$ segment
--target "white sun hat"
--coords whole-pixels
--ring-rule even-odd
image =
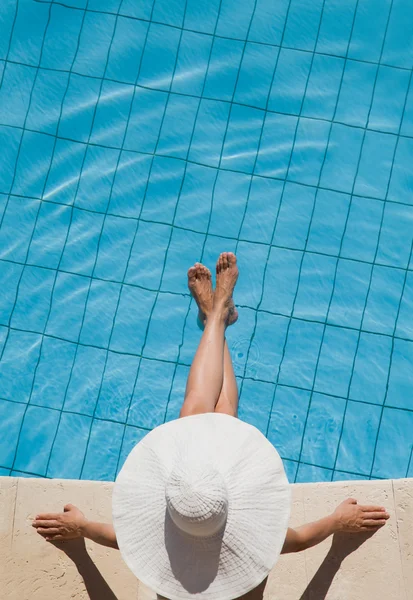
[[[278,559],[286,536],[290,511],[290,490],[281,459],[273,446],[258,429],[234,417],[222,414],[208,413],[179,419],[157,427],[138,443],[129,455],[116,480],[113,495],[113,520],[118,543],[123,559],[138,579],[157,593],[171,600],[232,600],[253,589],[263,581]]]

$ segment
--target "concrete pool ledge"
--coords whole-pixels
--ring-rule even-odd
[[[319,518],[331,511],[343,499],[353,496],[361,503],[385,505],[391,517],[386,527],[361,543],[360,536],[351,536],[339,543],[329,539],[315,548],[299,554],[282,556],[268,579],[263,596],[256,593],[247,598],[273,600],[413,600],[413,479],[377,481],[358,481],[293,485],[293,502],[291,524],[296,525]],[[59,511],[68,502],[78,505],[88,518],[110,522],[112,483],[66,480],[55,480],[0,477],[0,597],[9,600],[85,600],[127,600],[132,599],[151,600],[154,596],[137,581],[123,562],[118,551],[102,547],[88,541],[84,544],[76,541],[57,546],[45,542],[31,526],[31,520],[39,511]]]

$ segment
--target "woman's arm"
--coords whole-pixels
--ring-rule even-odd
[[[113,526],[108,524],[88,521],[82,512],[72,504],[69,504],[64,507],[64,513],[46,513],[37,515],[32,525],[36,528],[38,533],[44,537],[47,541],[53,541],[68,540],[83,537],[88,538],[99,544],[117,549],[118,547],[115,532]]]
[[[334,533],[341,532],[354,533],[370,531],[374,531],[383,526],[386,522],[389,516],[384,507],[358,505],[356,500],[351,498],[341,503],[332,514],[317,521],[302,526],[295,529],[289,528],[287,534],[282,553],[289,553],[302,551],[318,544]]]

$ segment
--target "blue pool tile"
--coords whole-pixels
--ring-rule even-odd
[[[41,475],[45,475],[48,461],[59,420],[59,412],[54,410],[28,406],[23,422],[18,443],[15,462],[13,466],[16,470],[27,471]]]
[[[413,176],[411,168],[413,157],[413,139],[399,138],[390,182],[388,197],[391,200],[413,204],[411,191],[413,188]]]
[[[71,210],[69,207],[61,206],[47,202],[42,202],[30,246],[28,260],[29,263],[44,267],[55,269],[59,263],[60,258],[62,254],[70,222]]]
[[[369,288],[372,266],[365,263],[339,259],[334,288],[334,292],[329,310],[328,321],[329,323],[347,327],[359,328],[360,327]]]
[[[118,473],[123,465],[126,459],[132,450],[145,436],[148,432],[145,430],[141,429],[131,426],[126,426],[118,464]]]
[[[261,308],[272,312],[286,315],[291,314],[299,280],[299,274],[302,257],[302,252],[289,250],[282,248],[272,248],[268,262],[265,278],[263,300],[261,304]]]
[[[240,66],[244,44],[242,41],[227,39],[215,38],[209,65],[203,96],[223,100],[232,100],[235,91],[235,87]]]
[[[356,14],[349,50],[349,57],[367,61],[378,62],[380,56],[391,4],[391,0],[367,0],[361,4],[358,4]]]
[[[151,23],[149,30],[141,66],[140,76],[138,80],[138,84],[151,88],[168,90],[172,82],[172,77],[175,66],[176,56],[178,49],[180,37],[180,31],[161,24]],[[154,65],[158,66],[154,72]]]
[[[202,99],[199,107],[199,111],[196,120],[194,132],[189,153],[189,160],[216,167],[218,166],[220,159],[225,136],[227,130],[230,106],[228,103],[212,100]]]
[[[371,111],[369,116],[368,127],[374,129],[396,133],[399,131],[408,89],[410,78],[410,72],[386,66],[380,66],[376,83]],[[391,87],[392,93],[387,93]]]
[[[378,335],[362,332],[359,341],[349,395],[353,399],[379,404],[383,403],[386,395],[386,391],[392,345],[390,337]]]
[[[283,40],[283,44],[290,47],[308,50],[314,50],[315,46],[322,13],[323,3],[321,0],[292,0],[289,9],[287,21]]]
[[[31,100],[30,109],[27,116],[26,127],[40,132],[56,134],[59,120],[62,108],[63,99],[68,86],[68,73],[63,73],[55,71],[51,71],[39,70],[33,90]]]
[[[228,171],[219,171],[213,195],[213,203],[211,213],[211,220],[209,226],[209,231],[211,234],[237,238],[242,224],[242,220],[247,201],[251,178],[250,176],[240,173],[236,173]]]
[[[219,0],[189,0],[186,4],[186,8],[184,24],[184,29],[191,29],[204,32],[205,33],[213,33],[217,23],[221,1]]]
[[[161,290],[185,294],[188,293],[186,273],[189,267],[199,260],[201,254],[204,241],[204,235],[184,230],[174,229],[167,250],[164,270],[162,275]]]
[[[386,199],[396,143],[396,137],[392,135],[367,131],[365,136],[356,180],[354,192],[359,195]]]
[[[249,241],[261,241],[264,243],[271,243],[275,224],[278,214],[283,185],[280,181],[258,177],[254,177],[252,182],[245,214],[244,220],[241,228],[240,237]]]
[[[279,0],[277,3],[277,11],[272,10],[274,6],[272,0],[263,0],[254,6],[254,12],[250,29],[248,39],[258,42],[280,45],[286,20],[289,4],[289,0]]]
[[[321,394],[314,393],[310,401],[308,417],[304,433],[301,460],[307,462],[330,468],[334,467],[336,454],[340,436],[343,421],[345,406],[345,400],[341,398],[328,397]]]
[[[153,157],[122,150],[111,191],[108,212],[116,215],[128,217],[139,217],[143,199],[145,195],[147,181]]]
[[[30,244],[30,240],[34,227],[39,208],[39,202],[36,200],[29,200],[25,198],[19,198],[11,197],[4,214],[2,225],[0,231],[0,258],[25,263]]]
[[[256,378],[262,380],[275,382],[279,374],[279,367],[281,363],[285,343],[288,324],[288,318],[258,311],[253,343],[251,347],[246,368],[246,377]]]
[[[51,311],[46,329],[46,333],[54,336],[61,337],[70,341],[77,341],[80,332],[81,324],[85,308],[86,299],[89,286],[89,279],[76,275],[64,273],[58,273],[52,299]]]
[[[274,244],[278,246],[283,246],[296,249],[305,249],[315,201],[315,189],[291,183],[287,183],[284,189],[274,235]]]
[[[220,36],[237,37],[235,38],[245,39],[253,18],[255,3],[253,0],[247,0],[241,4],[235,0],[228,0],[222,3],[216,33]],[[234,14],[237,14],[237,19],[234,21]]]
[[[61,269],[73,273],[77,273],[83,275],[92,275],[97,253],[99,240],[103,224],[104,215],[77,209],[73,209],[72,217],[68,234],[60,264]],[[79,240],[82,240],[82,244],[79,244]]]
[[[10,469],[5,469],[7,468],[0,467],[0,476],[6,476],[10,475],[11,472]]]
[[[337,457],[336,468],[340,470],[346,470],[358,473],[362,473],[368,476],[370,474],[381,413],[381,407],[349,401],[347,406],[338,453]]]
[[[40,332],[44,330],[46,323],[50,305],[53,286],[55,278],[55,274],[52,270],[36,267],[26,266],[22,273],[16,302],[11,321],[11,326],[20,329],[29,331]]]
[[[331,125],[326,122],[318,120],[301,118],[298,126],[296,138],[291,161],[288,173],[288,179],[298,182],[310,185],[317,185],[319,180],[321,171],[325,157]]]
[[[178,27],[183,25],[185,10],[185,4],[180,0],[158,0],[154,3],[155,5],[151,17],[155,21],[169,24]]]
[[[114,216],[107,216],[104,222],[102,233],[100,238],[96,266],[95,264],[94,275],[104,279],[123,280],[126,271],[127,263],[130,253],[136,229],[136,221]]]
[[[322,55],[314,55],[312,66],[303,104],[302,114],[309,117],[328,119],[332,119],[334,115],[344,67],[344,60],[340,58]]]
[[[252,337],[255,327],[256,311],[246,308],[238,307],[239,319],[236,327],[232,327],[227,330],[226,336],[231,355],[236,376],[243,376],[244,374],[247,357],[250,365],[255,363],[260,352],[258,344]]]
[[[400,133],[409,136],[413,136],[413,77],[411,78],[406,103]]]
[[[42,67],[53,69],[70,70],[76,55],[78,42],[80,37],[84,12],[71,9],[62,5],[54,4],[51,9],[51,13],[50,22],[45,36],[41,62]]]
[[[413,372],[412,368],[413,362],[413,343],[409,341],[395,339],[392,353],[388,389],[386,400],[386,405],[399,408],[403,408],[413,410]]]
[[[189,298],[180,296],[166,294],[158,295],[148,330],[146,342],[144,348],[144,356],[150,358],[158,358],[173,361],[177,359],[180,344],[182,343],[183,329],[184,322],[188,311],[189,303]],[[162,345],[158,342],[162,339]]]
[[[122,422],[126,422],[140,361],[138,357],[109,352],[104,372],[102,383],[96,408],[95,416],[102,419],[107,419]]]
[[[143,202],[141,215],[143,219],[152,220],[161,222],[172,223],[174,216],[177,202],[182,185],[185,167],[185,162],[176,158],[160,157],[155,157],[151,170],[146,194]]]
[[[404,274],[401,270],[388,267],[383,267],[375,265],[373,269],[373,276],[367,302],[366,309],[362,324],[363,329],[379,333],[393,334],[396,323],[396,318],[400,303],[404,280]]]
[[[320,482],[327,482],[331,481],[332,474],[332,470],[316,466],[301,463],[299,464],[294,483],[310,483],[315,481]]]
[[[164,269],[165,256],[171,235],[171,227],[161,224],[141,221],[138,227],[129,262],[125,278],[125,282],[129,284],[135,284],[152,289],[157,289],[160,284],[162,273]]]
[[[20,402],[28,402],[30,397],[36,367],[39,357],[41,340],[41,336],[33,333],[16,331],[10,330],[2,356],[0,367],[0,397]]]
[[[50,167],[53,149],[54,141],[52,137],[44,134],[39,134],[25,131],[23,135],[19,156],[16,167],[16,172],[12,192],[18,195],[25,195],[31,197],[41,197],[44,189],[47,176]]]
[[[124,431],[124,425],[105,421],[94,420],[92,425],[88,447],[84,464],[81,474],[81,479],[86,480],[95,480],[112,481],[115,479]]]
[[[393,65],[410,69],[412,64],[413,56],[413,33],[410,27],[405,27],[406,23],[411,23],[413,18],[413,7],[409,0],[395,0],[392,4],[392,8],[383,51],[383,62]]]
[[[363,137],[363,130],[339,124],[333,124],[326,156],[321,175],[321,185],[344,192],[352,192],[361,150]]]
[[[116,16],[97,12],[86,12],[80,37],[73,69],[80,74],[97,77],[102,77],[104,74],[116,22]]]
[[[58,132],[60,136],[68,138],[72,140],[87,142],[91,131],[94,114],[98,100],[100,85],[100,80],[75,74],[71,74],[70,76],[68,89],[64,99],[61,118],[59,123]]]
[[[372,473],[372,475],[385,478],[398,477],[406,477],[413,443],[411,434],[413,430],[413,413],[395,409],[384,408],[382,421],[377,442],[377,448]]]
[[[10,474],[13,477],[33,478],[43,478],[46,476],[36,474],[29,472],[25,472],[16,470],[12,470]]]
[[[8,50],[10,40],[12,33],[13,24],[16,17],[16,12],[18,8],[17,4],[12,1],[2,3],[1,8],[0,17],[2,30],[3,34],[0,40],[0,59],[6,58]]]
[[[82,165],[86,151],[86,145],[75,142],[57,139],[50,168],[47,177],[43,195],[43,199],[55,202],[59,204],[65,204],[69,205],[73,204],[77,191]]]
[[[137,354],[141,352],[145,339],[145,335],[148,324],[150,314],[156,298],[156,295],[152,292],[128,286],[123,286],[111,341],[111,349],[115,351],[132,353]]]
[[[294,483],[296,476],[296,475],[298,468],[298,463],[287,459],[283,459],[283,464],[287,478],[290,483]]]
[[[413,306],[413,272],[407,271],[403,293],[401,301],[400,310],[397,320],[396,335],[406,338],[413,339],[413,323],[411,318]]]
[[[295,135],[297,127],[297,118],[293,116],[267,113],[266,114],[259,146],[258,156],[254,171],[254,174],[282,179],[286,177],[293,148]]]
[[[187,379],[189,372],[189,367],[180,365],[178,365],[173,382],[172,389],[167,408],[166,422],[178,418],[183,403]]]
[[[122,0],[119,10],[120,14],[132,17],[139,19],[150,20],[154,4],[153,0],[142,0],[142,2],[137,3],[133,0]]]
[[[273,395],[275,385],[258,381],[244,380],[239,401],[239,418],[244,421],[254,426],[266,435],[271,409]]]
[[[322,321],[326,318],[333,291],[334,282],[337,259],[328,256],[305,253],[302,265],[293,315],[300,318]]]
[[[4,69],[2,83],[0,90],[0,123],[4,125],[23,127],[25,122],[29,107],[31,93],[34,85],[36,70],[26,66],[7,63]]]
[[[91,285],[88,295],[80,337],[80,342],[83,343],[107,348],[108,346],[113,326],[115,315],[121,289],[120,284],[101,281],[93,279]]]
[[[12,466],[17,445],[21,425],[26,407],[22,404],[0,400],[0,464],[6,468]]]
[[[382,215],[384,207],[382,202],[370,199],[352,197],[349,215],[345,230],[341,252],[341,256],[352,259],[373,262],[377,246]]]
[[[186,158],[189,152],[195,125],[195,121],[200,101],[196,98],[177,95],[171,95],[168,100],[165,114],[159,136],[159,143],[157,143],[156,150],[159,154],[172,156],[180,158]]]
[[[90,139],[91,143],[116,147],[121,147],[124,139],[131,105],[134,92],[133,86],[110,81],[104,81],[102,86],[93,121],[93,126]]]
[[[284,358],[282,362],[279,381],[283,384],[301,387],[311,387],[315,376],[317,357],[320,347],[323,330],[323,325],[319,324],[295,320],[292,320],[288,335]]]
[[[50,456],[50,461],[47,470],[46,475],[50,477],[58,478],[79,479],[88,441],[92,419],[84,416],[66,413],[62,413],[56,436]],[[70,452],[67,451],[70,447]]]
[[[72,370],[63,409],[92,416],[94,412],[102,380],[106,356],[106,352],[103,350],[86,346],[78,346],[77,352]]]
[[[147,32],[149,24],[146,22],[119,16],[117,20],[113,39],[110,50],[109,58],[106,70],[106,77],[127,83],[135,83],[137,79]]]
[[[275,394],[269,427],[268,436],[269,441],[273,443],[282,457],[294,460],[298,460],[300,456],[301,444],[308,410],[310,395],[309,391],[291,388],[290,387],[278,386]]]
[[[279,50],[276,46],[267,46],[248,42],[246,45],[241,65],[235,93],[234,100],[241,103],[262,108],[266,108],[267,105],[274,72],[277,62]],[[254,86],[251,86],[251,79],[254,79]],[[257,73],[257,64],[260,64],[260,68]]]
[[[188,228],[200,232],[207,232],[218,171],[209,167],[188,163],[187,166],[183,183],[176,206],[175,223],[178,227]]]
[[[384,216],[380,235],[379,246],[377,256],[377,262],[390,266],[407,268],[410,257],[413,238],[413,233],[412,229],[413,221],[413,207],[398,204],[386,203],[384,212]]]
[[[108,206],[115,173],[119,157],[119,151],[109,148],[94,146],[89,145],[87,149],[77,192],[75,196],[75,206],[100,212],[106,212]]]
[[[259,141],[263,126],[264,115],[263,111],[248,107],[241,106],[233,104],[230,114],[227,135],[226,134],[223,150],[221,165],[224,168],[252,173],[256,159],[259,146]]]
[[[11,314],[16,300],[18,284],[24,267],[18,264],[10,262],[0,261],[0,279],[2,283],[2,293],[0,296],[0,324],[4,325],[8,325]]]
[[[342,83],[335,115],[335,119],[349,125],[364,127],[366,124],[370,109],[377,69],[375,65],[358,61],[347,60],[345,65]]]
[[[324,337],[318,364],[315,385],[316,390],[322,392],[347,397],[356,350],[358,337],[358,332],[341,328],[327,326]]]
[[[68,384],[74,360],[76,347],[75,344],[48,337],[44,337],[39,362],[36,370],[32,394],[30,403],[48,408],[62,409]]]
[[[357,0],[353,0],[343,3],[339,0],[327,0],[324,4],[320,28],[317,40],[316,51],[322,53],[345,56],[348,49],[355,11],[357,4]]]
[[[139,370],[139,374],[128,414],[128,424],[140,427],[151,429],[163,423],[164,422],[168,400],[171,392],[172,384],[175,368],[175,364],[142,359]]]
[[[335,192],[328,190],[319,189],[316,196],[316,202],[312,219],[307,245],[307,249],[311,251],[324,253],[338,255],[340,248],[343,236],[349,208],[350,198],[347,194]]]
[[[301,51],[288,48],[281,48],[278,59],[277,66],[273,81],[268,108],[279,112],[298,115],[300,113],[309,76],[311,67],[311,53]]]
[[[237,246],[237,256],[238,264],[241,274],[237,284],[237,298],[239,303],[250,307],[257,308],[260,302],[263,291],[263,285],[264,271],[269,250],[268,246],[261,244],[255,244],[248,242],[239,242]]]
[[[201,95],[204,87],[209,58],[211,51],[212,41],[212,37],[184,30],[179,49],[177,63],[172,86],[172,91],[185,94]]]
[[[335,469],[332,481],[346,481],[361,480],[365,480],[367,476],[363,475],[359,475],[352,473],[351,473],[344,471],[336,471]]]
[[[16,129],[0,125],[0,188],[3,193],[9,193],[13,180],[20,142],[22,135],[22,130]]]
[[[6,342],[8,333],[9,332],[8,327],[2,326],[0,328],[0,353],[3,352],[3,349]]]

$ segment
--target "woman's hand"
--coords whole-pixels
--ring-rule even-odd
[[[332,516],[334,520],[335,530],[337,531],[353,533],[375,530],[385,525],[389,515],[384,507],[376,506],[365,506],[357,504],[357,500],[350,498],[341,503],[335,510]]]
[[[79,538],[84,536],[84,531],[87,521],[83,513],[75,506],[71,504],[67,504],[64,508],[64,513],[46,513],[37,515],[31,526],[36,528],[38,533],[44,537],[48,541],[69,540]]]

